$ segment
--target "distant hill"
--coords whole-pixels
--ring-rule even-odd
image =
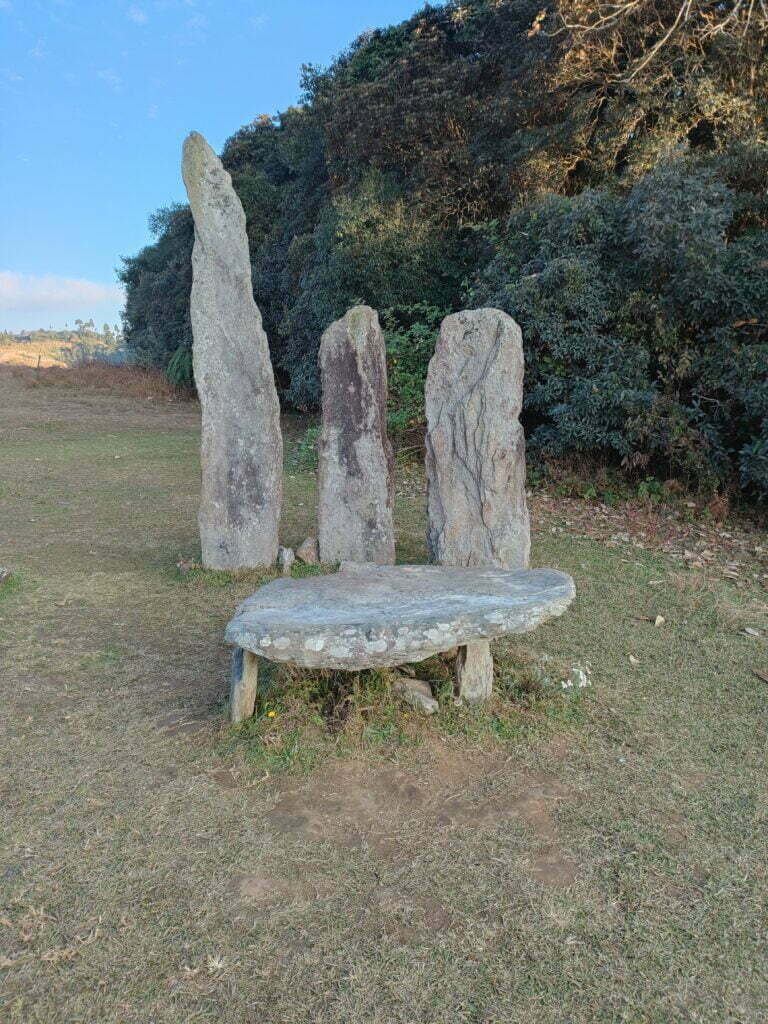
[[[56,366],[65,367],[73,366],[87,360],[100,358],[115,361],[122,351],[122,335],[119,328],[104,324],[102,331],[96,330],[93,320],[83,321],[77,320],[73,329],[66,328],[62,330],[42,329],[27,331],[0,331],[0,365],[10,365],[47,368]]]

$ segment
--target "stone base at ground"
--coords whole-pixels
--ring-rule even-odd
[[[292,566],[295,561],[295,554],[292,548],[281,546],[278,550],[278,564],[284,576],[290,576]]]
[[[301,562],[308,565],[316,565],[320,562],[317,538],[313,537],[308,537],[298,546],[295,552],[295,557]]]

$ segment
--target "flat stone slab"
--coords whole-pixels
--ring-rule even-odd
[[[364,566],[345,565],[337,574],[301,579],[279,579],[264,586],[239,606],[224,635],[228,642],[267,659],[316,668],[359,669],[390,666],[422,660],[455,647],[510,634],[533,631],[540,623],[563,613],[575,597],[573,578],[557,570],[545,569],[511,571],[493,568],[456,568],[440,566]]]

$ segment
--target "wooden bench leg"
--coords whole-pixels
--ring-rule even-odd
[[[458,653],[455,664],[456,682],[456,694],[470,704],[478,703],[488,698],[492,692],[493,674],[493,662],[488,641],[480,641],[459,647]]]
[[[251,652],[237,647],[233,652],[230,679],[230,720],[234,723],[238,723],[253,715],[255,707],[258,675],[258,657]]]

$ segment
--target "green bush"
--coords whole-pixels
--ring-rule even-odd
[[[528,365],[525,419],[535,447],[544,452],[601,454],[635,471],[682,473],[704,485],[738,482],[754,495],[766,491],[764,257],[768,212],[765,42],[760,32],[703,32],[699,18],[682,19],[670,44],[651,60],[643,52],[672,8],[643,3],[628,17],[609,19],[600,31],[558,32],[558,5],[545,16],[535,0],[452,0],[425,7],[397,26],[364,33],[327,68],[304,67],[302,105],[245,125],[228,140],[221,155],[245,208],[255,297],[261,310],[282,403],[301,409],[316,408],[319,398],[317,351],[324,328],[359,300],[385,313],[392,388],[391,426],[399,433],[413,429],[423,416],[421,386],[441,313],[480,303],[508,308],[524,326]],[[191,348],[189,312],[193,226],[187,207],[170,207],[151,219],[156,242],[124,261],[126,343],[139,361],[167,367],[174,353]],[[663,159],[675,147],[691,158]]]
[[[183,346],[177,349],[170,359],[166,371],[166,375],[171,384],[175,387],[182,390],[192,390],[194,386],[193,362],[191,349]]]
[[[388,365],[389,400],[388,426],[393,435],[405,435],[409,430],[422,428],[424,420],[424,387],[428,365],[433,353],[442,320],[450,311],[420,303],[404,307],[383,310],[381,318],[385,334]]]
[[[320,434],[320,426],[313,426],[306,429],[298,443],[291,449],[287,459],[287,466],[291,471],[298,472],[313,471],[317,469],[318,461],[318,445]]]
[[[135,257],[125,258],[119,276],[126,288],[126,303],[123,316],[125,342],[139,364],[166,367],[171,356],[181,347],[191,348],[192,340],[189,307],[192,277],[191,260],[194,231],[192,218],[188,207],[177,205],[160,210],[150,218],[150,229],[157,239],[155,243],[144,248]]]
[[[723,167],[677,156],[663,162],[625,194],[588,190],[576,197],[548,196],[517,210],[495,236],[493,257],[471,288],[471,303],[504,308],[522,324],[526,351],[525,413],[532,449],[557,455],[581,452],[622,460],[625,467],[680,475],[707,488],[739,482],[755,494],[768,493],[765,459],[768,407],[768,229],[752,226],[740,231],[735,216],[749,207],[749,193],[738,193],[723,180]]]

